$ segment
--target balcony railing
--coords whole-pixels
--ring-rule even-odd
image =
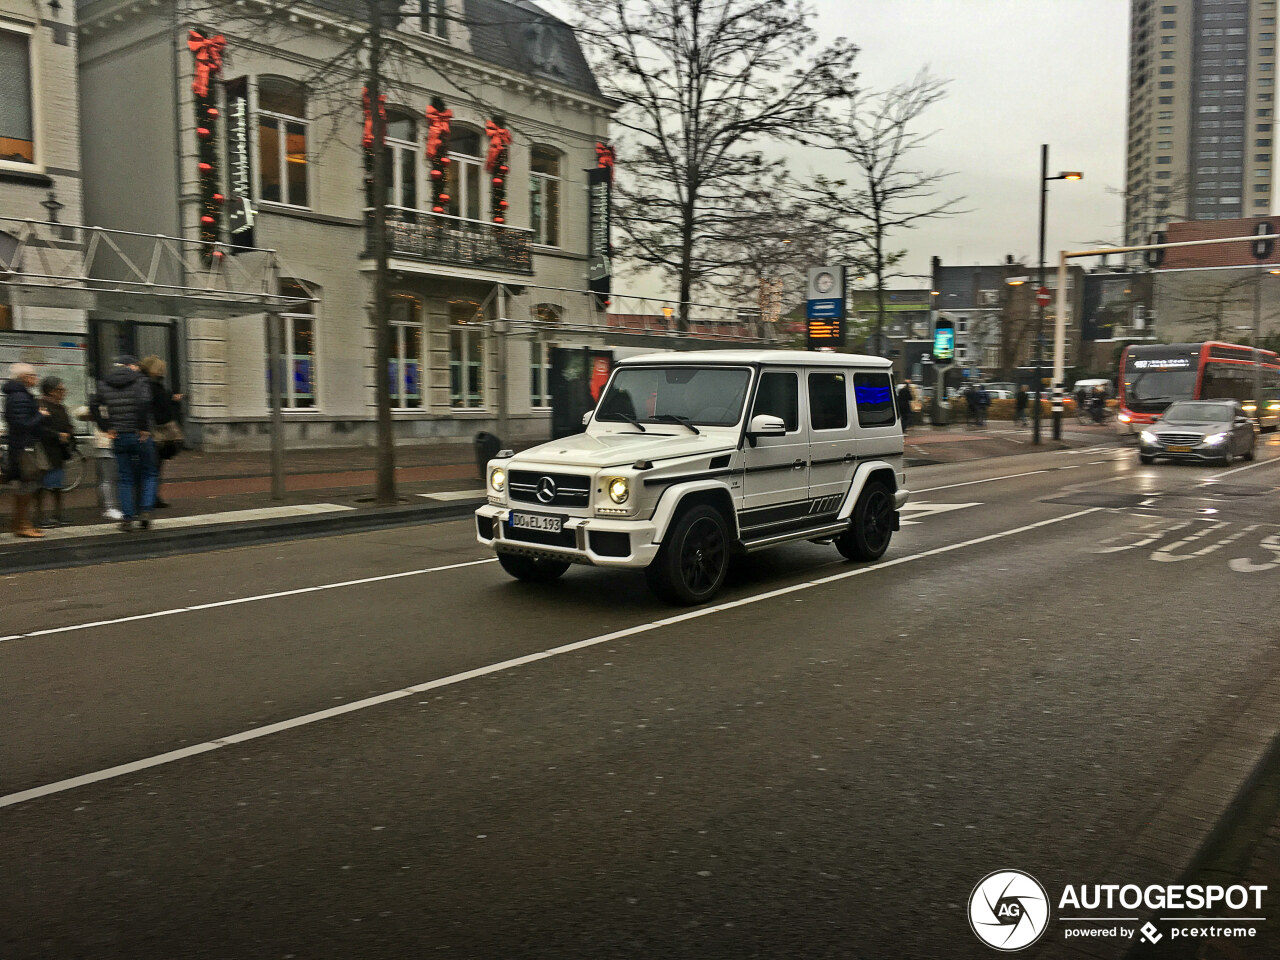
[[[530,275],[533,271],[530,247],[531,230],[396,206],[388,206],[386,230],[389,256],[452,266],[474,267],[501,273]],[[366,225],[372,228],[372,209],[366,209]],[[366,252],[371,252],[373,244],[369,241]]]

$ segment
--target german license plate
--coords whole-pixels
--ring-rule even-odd
[[[1171,445],[1167,447],[1168,452],[1182,453],[1191,452],[1191,446],[1185,445]]]
[[[517,529],[522,529],[553,533],[558,533],[562,532],[563,517],[512,512],[510,516],[510,527]]]

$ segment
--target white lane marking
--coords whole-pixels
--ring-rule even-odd
[[[1243,466],[1231,469],[1215,475],[1215,479],[1230,475],[1260,466],[1274,465],[1280,463],[1280,457],[1275,457],[1270,459],[1262,460],[1247,464]],[[1210,479],[1201,482],[1212,482]]]
[[[1270,534],[1262,539],[1259,545],[1261,549],[1271,552],[1274,558],[1269,562],[1255,563],[1247,558],[1233,558],[1228,562],[1228,566],[1233,572],[1242,573],[1260,572],[1280,567],[1280,534]]]
[[[911,491],[913,493],[925,493],[978,484],[1018,478],[1050,472],[1047,468],[1028,472],[957,483]]]
[[[1174,553],[1178,548],[1192,543],[1228,525],[1222,521],[1211,521],[1208,525],[1182,539],[1166,545],[1152,552],[1149,559],[1160,562],[1177,562],[1193,558],[1207,552],[1211,552],[1214,547],[1205,548],[1194,553],[1182,554]]]
[[[18,639],[39,637],[174,615],[336,589],[429,574],[496,562],[496,556],[484,559],[338,582],[329,583],[265,594],[167,609],[149,613],[33,631],[28,633],[0,638],[0,642]]]
[[[1182,529],[1190,524],[1191,520],[1185,520],[1170,526],[1165,525],[1163,521],[1157,521],[1155,533],[1131,543],[1118,546],[1101,547],[1093,551],[1098,554],[1116,553],[1131,549],[1148,546],[1166,536]],[[1126,535],[1121,535],[1101,541],[1105,544],[1121,540]]]
[[[900,519],[901,525],[915,525],[920,523],[922,518],[933,515],[971,507],[981,506],[981,503],[933,503],[921,501],[907,503],[900,511],[911,515],[912,519]]]
[[[894,567],[898,565],[985,543],[1100,512],[1103,508],[1094,507],[965,541],[948,545],[712,606],[645,623],[393,691],[143,759],[48,784],[0,797],[0,808],[6,807],[166,764],[233,744],[245,742],[473,679],[509,670],[568,653],[771,599]]]

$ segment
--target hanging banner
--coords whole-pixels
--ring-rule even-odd
[[[588,288],[599,297],[607,300],[611,293],[611,279],[612,275],[611,216],[612,172],[609,168],[598,167],[587,170],[589,223],[588,228]]]
[[[227,207],[230,239],[234,249],[254,247],[254,211],[251,200],[252,164],[247,77],[226,82],[226,106],[228,113],[226,124],[226,142],[229,195]]]

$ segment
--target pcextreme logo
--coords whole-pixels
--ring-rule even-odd
[[[1007,869],[991,872],[975,886],[969,899],[968,912],[970,926],[979,939],[997,950],[1011,952],[1023,949],[1038,941],[1049,925],[1049,899],[1044,887],[1030,875],[1018,870]]]

